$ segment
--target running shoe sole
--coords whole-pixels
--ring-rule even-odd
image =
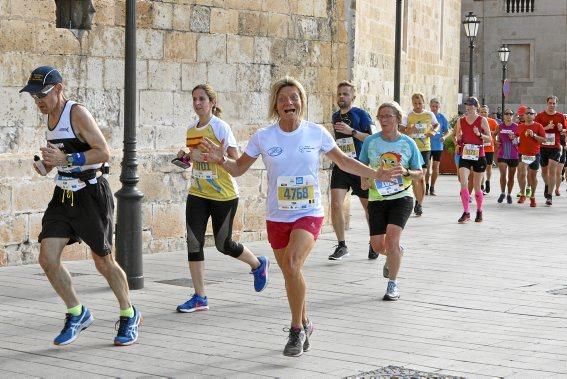
[[[201,306],[189,309],[182,309],[178,308],[177,311],[181,313],[191,313],[200,311],[204,311],[209,310],[209,306],[208,305],[206,306]]]
[[[395,301],[399,300],[400,296],[394,297],[392,297],[386,294],[385,296],[384,294],[383,300],[386,301]]]
[[[342,259],[347,257],[350,256],[350,253],[348,253],[340,257],[329,256],[329,260],[342,260]]]

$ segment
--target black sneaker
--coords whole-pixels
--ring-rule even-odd
[[[485,191],[486,193],[490,193],[490,181],[486,180],[485,183]]]
[[[501,193],[497,200],[498,203],[502,203],[505,197],[505,194],[503,193]]]
[[[378,258],[379,254],[373,251],[372,247],[370,246],[369,245],[368,258],[370,260],[374,260]]]
[[[507,200],[507,202],[508,204],[512,204],[512,197],[509,193],[506,198]]]
[[[313,332],[314,328],[313,324],[310,319],[306,322],[308,323],[304,323],[303,326],[305,333],[306,336],[305,341],[303,345],[303,351],[305,352],[309,351],[310,347],[310,337]]]
[[[477,222],[478,223],[483,221],[482,211],[477,211],[476,213],[475,222]]]
[[[428,185],[427,183],[426,186],[425,195],[429,195],[430,187],[429,183]]]
[[[421,216],[422,214],[423,213],[421,204],[420,204],[416,201],[414,208],[414,212],[416,216]]]
[[[548,187],[547,183],[544,187],[544,196],[547,200],[548,196]]]
[[[458,219],[458,223],[462,224],[466,223],[470,221],[470,213],[464,212],[460,218]]]
[[[283,351],[283,355],[287,356],[296,357],[302,355],[304,351],[303,347],[306,339],[306,335],[303,328],[289,328],[289,332],[288,341]],[[283,331],[288,331],[285,327]]]
[[[552,204],[552,197],[550,197],[552,196],[548,197],[545,203],[547,206],[551,206]]]
[[[433,186],[430,187],[429,195],[434,196],[436,196],[436,194]]]
[[[329,255],[328,259],[331,260],[340,260],[344,258],[349,256],[349,252],[347,247],[346,246],[342,246],[336,245],[336,248],[333,254]]]

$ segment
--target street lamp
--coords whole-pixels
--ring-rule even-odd
[[[473,51],[475,46],[474,41],[477,35],[479,27],[480,22],[475,15],[471,11],[462,22],[465,30],[465,33],[469,40],[470,55],[469,70],[468,97],[473,96]]]
[[[505,98],[508,94],[508,90],[505,86],[506,82],[506,77],[507,63],[509,58],[510,50],[506,44],[502,44],[502,45],[498,50],[499,57],[502,64],[502,90],[501,105],[501,109],[502,115],[504,112]]]

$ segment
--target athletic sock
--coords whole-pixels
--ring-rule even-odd
[[[470,197],[470,193],[469,193],[467,188],[462,188],[460,194],[463,207],[465,213],[470,213],[470,206],[469,201]]]
[[[73,316],[79,316],[82,312],[82,305],[80,304],[74,307],[70,308],[67,309],[67,313],[71,314]]]
[[[132,306],[131,305],[128,309],[122,310],[121,308],[120,313],[120,317],[128,317],[130,318],[134,316],[134,310]]]
[[[477,210],[478,211],[482,212],[482,208],[484,195],[483,195],[482,191],[478,192],[475,192],[475,198],[476,202]]]
[[[338,246],[341,247],[346,247],[346,244],[344,240],[342,241],[338,241]]]

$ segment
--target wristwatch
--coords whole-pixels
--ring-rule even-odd
[[[68,154],[67,153],[66,158],[67,167],[69,167],[73,166],[73,156],[72,154]]]
[[[402,176],[407,177],[411,176],[410,171],[409,173],[409,169],[406,169],[406,172],[402,174]]]
[[[357,133],[358,131],[356,129],[352,129],[351,136],[353,136],[354,137]]]

